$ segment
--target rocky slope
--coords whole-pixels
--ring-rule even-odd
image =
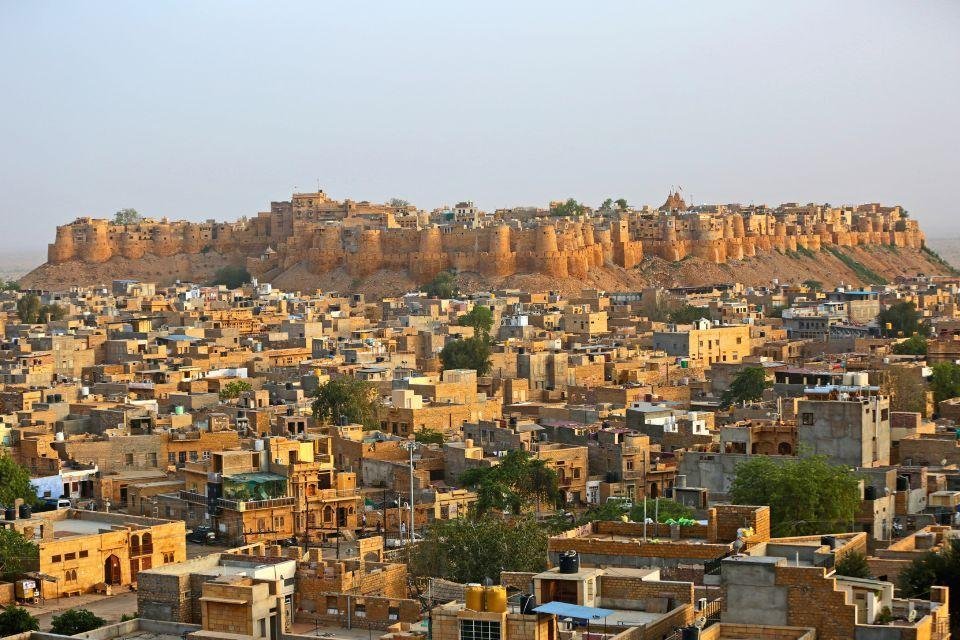
[[[868,246],[805,252],[769,252],[747,259],[718,264],[692,257],[676,262],[669,262],[659,258],[645,258],[636,268],[626,269],[611,265],[592,269],[585,278],[556,278],[539,274],[528,274],[491,278],[468,272],[459,274],[461,286],[468,291],[513,288],[529,290],[555,290],[571,293],[587,287],[612,291],[632,290],[653,285],[669,287],[738,282],[753,286],[770,284],[774,278],[782,282],[822,281],[827,286],[842,284],[868,284],[916,274],[949,274],[951,269],[926,251],[886,246]],[[20,281],[24,287],[55,289],[76,285],[108,284],[112,279],[129,278],[168,284],[177,280],[207,283],[218,269],[228,264],[243,264],[241,255],[223,256],[212,252],[207,254],[180,255],[164,258],[149,255],[137,260],[115,257],[100,265],[75,261],[59,264],[44,264],[23,277]],[[341,268],[319,275],[310,272],[304,263],[298,263],[270,279],[276,286],[290,290],[359,291],[373,298],[394,295],[416,289],[416,283],[404,272],[379,270],[363,278],[354,277]]]

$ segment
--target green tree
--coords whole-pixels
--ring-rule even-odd
[[[614,208],[614,200],[611,198],[607,198],[600,204],[599,211],[602,213],[611,213]]]
[[[15,579],[26,572],[39,569],[38,556],[39,549],[35,544],[28,540],[21,534],[11,529],[2,528],[0,532],[0,577],[9,580]]]
[[[905,340],[893,345],[892,352],[898,355],[927,355],[928,343],[926,338],[920,335],[913,335]]]
[[[671,499],[661,498],[659,500],[647,498],[646,501],[646,517],[650,518],[662,523],[671,519],[675,520],[681,518],[692,518],[694,514],[693,510],[686,506]],[[631,519],[636,522],[642,522],[644,515],[644,503],[642,502],[633,506],[630,515]]]
[[[468,326],[473,327],[478,336],[482,335],[485,336],[489,334],[493,324],[493,314],[490,308],[480,305],[475,305],[468,313],[463,315],[458,318],[458,324],[461,326]]]
[[[620,210],[622,211],[626,211],[628,209],[628,205],[627,200],[623,198],[618,198],[615,202]]]
[[[51,633],[63,635],[73,635],[96,629],[106,624],[106,620],[97,616],[92,612],[86,609],[81,608],[77,609],[70,609],[52,619]]]
[[[771,318],[782,318],[783,311],[789,307],[785,306],[771,306],[765,313],[766,317]]]
[[[367,429],[379,428],[379,416],[375,385],[369,382],[350,377],[339,377],[332,379],[318,387],[312,407],[316,420],[334,423],[343,415],[352,423],[361,424]]]
[[[866,555],[860,552],[854,552],[845,555],[835,564],[835,573],[838,575],[856,578],[868,578],[872,577],[870,569],[867,560]]]
[[[561,497],[558,484],[558,476],[555,470],[548,466],[544,460],[535,458],[528,452],[521,450],[512,450],[496,464],[490,467],[477,467],[469,470],[461,475],[460,480],[463,485],[477,490],[478,498],[475,507],[477,515],[483,515],[492,509],[519,514],[525,507],[542,504],[556,505]]]
[[[421,287],[422,291],[432,298],[447,299],[459,297],[460,293],[456,278],[456,273],[450,270],[446,270],[439,273],[428,283]]]
[[[551,208],[551,215],[558,216],[565,216],[576,217],[584,214],[586,210],[586,207],[572,198],[569,198],[565,201],[554,204]]]
[[[930,587],[935,585],[949,587],[949,607],[955,612],[960,605],[960,539],[953,538],[938,552],[930,551],[915,560],[900,572],[897,583],[902,598],[929,598]],[[960,617],[951,615],[951,628],[956,632],[960,627]]]
[[[66,309],[59,305],[55,304],[41,305],[38,315],[38,321],[42,323],[55,322],[61,320],[66,314]]]
[[[217,270],[211,284],[215,286],[219,285],[223,285],[230,289],[235,289],[251,281],[251,276],[245,267],[233,265],[228,265]]]
[[[911,336],[921,331],[921,316],[913,302],[898,302],[881,311],[878,316],[878,323],[885,337]]]
[[[11,291],[15,292],[20,291],[20,286],[18,282],[11,280],[12,281],[7,281],[0,284],[0,290],[5,291]]]
[[[730,493],[733,504],[752,505],[769,505],[771,509],[771,532],[774,537],[811,535],[849,530],[860,503],[859,479],[850,468],[842,465],[831,465],[824,456],[810,456],[778,463],[768,456],[754,456],[737,466]]]
[[[499,583],[501,571],[538,572],[546,569],[548,532],[532,518],[524,517],[507,519],[491,516],[436,521],[427,528],[424,542],[412,550],[410,565],[412,575],[440,577],[461,583],[480,582],[487,578]]]
[[[39,321],[40,303],[39,297],[35,294],[31,293],[27,293],[20,298],[17,302],[17,314],[21,322],[25,324],[34,324]]]
[[[428,428],[424,428],[415,432],[415,441],[422,444],[436,444],[440,445],[444,444],[445,440],[443,433],[437,430]]]
[[[38,619],[30,614],[25,608],[9,605],[0,612],[0,637],[4,637],[30,631],[39,631],[39,623]]]
[[[899,366],[891,366],[886,369],[886,375],[883,386],[886,394],[890,399],[890,410],[898,412],[913,412],[920,413],[926,417],[927,409],[928,390],[924,381],[916,371]]]
[[[388,202],[389,206],[396,208],[400,208],[409,206],[410,202],[407,200],[401,198],[393,197]]]
[[[669,312],[669,318],[672,323],[679,324],[691,324],[703,318],[709,318],[710,314],[708,309],[690,305],[685,305]]]
[[[453,340],[447,343],[441,351],[440,357],[444,370],[455,369],[471,369],[476,370],[478,376],[486,375],[491,367],[490,355],[491,351],[489,341],[484,337],[476,336],[472,338]]]
[[[741,369],[734,378],[730,385],[723,393],[720,401],[726,406],[736,403],[743,403],[756,401],[762,399],[763,391],[770,385],[763,368],[754,366]]]
[[[932,368],[932,374],[930,380],[930,386],[934,393],[934,400],[938,405],[941,401],[960,396],[960,366],[952,362],[943,362],[935,364]]]
[[[823,288],[823,282],[818,280],[812,279],[808,279],[803,282],[803,285],[815,291],[821,291]]]
[[[219,394],[221,400],[238,398],[241,394],[252,390],[252,385],[245,380],[234,380],[224,385]]]
[[[140,223],[141,218],[140,214],[135,209],[129,208],[119,210],[115,213],[114,220],[114,224],[121,224],[123,225]]]
[[[0,504],[7,505],[13,505],[16,499],[23,499],[26,504],[35,505],[37,501],[36,491],[30,481],[29,471],[0,449]]]

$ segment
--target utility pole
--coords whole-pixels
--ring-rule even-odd
[[[409,512],[409,538],[411,544],[414,539],[415,521],[414,482],[414,461],[413,454],[418,445],[414,438],[405,445],[409,452],[409,469],[410,489]]]

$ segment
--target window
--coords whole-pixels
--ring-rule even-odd
[[[500,622],[496,621],[474,620],[460,620],[460,636],[461,640],[500,640],[501,636],[501,627]]]
[[[806,412],[802,414],[802,425],[814,425],[814,414],[812,413]]]
[[[157,456],[156,452],[151,452],[147,454],[147,459],[148,465],[152,467],[156,467],[158,463]]]
[[[198,460],[198,452],[196,451],[190,451],[189,453],[190,461],[195,462]]]
[[[390,606],[388,609],[388,620],[393,621],[397,621],[399,618],[399,606]]]
[[[134,461],[133,455],[132,453],[128,453],[124,455],[125,464],[128,466],[133,465]]]
[[[366,616],[365,604],[361,603],[356,603],[354,610],[354,614],[356,618],[365,618]]]
[[[84,558],[88,557],[88,551],[86,550],[83,550],[79,551],[79,556],[80,558]]]
[[[327,614],[338,615],[339,613],[338,605],[338,601],[336,596],[327,596],[326,601],[326,606]]]
[[[76,552],[72,552],[64,554],[64,561],[71,561],[76,559]]]
[[[61,555],[55,555],[51,557],[51,562],[56,563],[58,563],[62,561]]]
[[[172,464],[176,462],[176,456],[175,452],[169,452],[168,455],[168,462]]]

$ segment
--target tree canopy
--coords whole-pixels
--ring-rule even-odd
[[[885,369],[886,377],[883,385],[884,391],[890,398],[890,410],[897,412],[913,412],[920,413],[926,417],[928,392],[926,384],[918,372],[911,369],[898,366],[890,366]]]
[[[480,305],[475,305],[469,312],[459,317],[457,322],[461,326],[468,326],[473,327],[477,336],[484,336],[489,334],[493,323],[493,314],[490,308]]]
[[[845,555],[836,563],[835,568],[836,575],[846,576],[856,578],[868,578],[872,577],[868,562],[865,554],[860,552],[853,552]]]
[[[533,504],[539,505],[543,503],[551,507],[555,506],[561,499],[557,472],[546,464],[544,460],[535,458],[528,452],[521,450],[512,450],[504,457],[500,459],[500,463],[491,467],[478,467],[468,470],[461,475],[460,481],[465,486],[473,488],[477,491],[478,497],[475,508],[478,515],[482,515],[493,509],[518,514]]]
[[[446,270],[439,273],[428,283],[422,286],[421,290],[431,298],[448,299],[458,297],[460,292],[456,280],[456,273],[450,270]]]
[[[645,500],[646,504],[646,517],[661,523],[671,519],[688,518],[692,518],[694,514],[690,508],[674,500],[665,498],[653,499],[649,498]],[[630,514],[631,520],[642,523],[644,515],[644,500],[638,504],[635,504],[631,510]]]
[[[223,400],[238,398],[242,393],[247,392],[252,390],[252,386],[247,380],[233,380],[222,387],[218,396]]]
[[[245,267],[233,265],[228,265],[217,270],[211,285],[223,285],[230,289],[235,289],[251,281],[251,276]]]
[[[905,301],[896,303],[881,311],[878,316],[878,322],[884,337],[911,336],[921,331],[921,316],[914,303]]]
[[[775,537],[832,533],[849,530],[860,503],[859,480],[850,467],[829,464],[825,456],[810,456],[792,460],[776,462],[767,456],[754,456],[736,467],[730,494],[733,503],[745,505],[769,505],[771,509],[771,533]]]
[[[106,620],[97,616],[92,612],[86,609],[80,608],[76,609],[70,609],[52,619],[51,633],[65,635],[73,635],[96,629],[106,624]]]
[[[140,223],[141,218],[140,214],[133,208],[125,208],[116,212],[114,216],[114,223],[123,225]]]
[[[5,637],[29,631],[35,631],[39,630],[39,621],[24,608],[16,606],[12,604],[0,610],[0,637]]]
[[[949,587],[949,607],[955,612],[960,605],[960,539],[953,538],[938,552],[930,551],[917,558],[899,573],[897,584],[902,598],[928,598],[930,587],[934,585]],[[951,628],[956,632],[960,626],[958,616],[951,615]]]
[[[960,366],[952,362],[942,362],[933,365],[930,386],[934,393],[934,400],[938,405],[941,401],[960,396]]]
[[[671,322],[678,324],[691,324],[703,318],[709,318],[710,314],[708,309],[690,305],[684,305],[669,312],[668,316]]]
[[[505,519],[490,515],[476,518],[464,518],[434,521],[426,530],[424,541],[412,551],[410,566],[412,575],[441,577],[461,583],[480,582],[487,578],[499,583],[501,571],[539,572],[546,568],[548,532],[531,517]]]
[[[59,305],[55,304],[51,304],[49,305],[42,305],[39,310],[38,317],[38,322],[45,323],[59,321],[66,315],[66,309]]]
[[[21,323],[28,324],[34,324],[39,322],[40,306],[40,299],[36,294],[28,293],[18,299],[16,304],[17,314]]]
[[[396,208],[407,207],[410,203],[408,200],[396,197],[393,197],[388,202],[389,206]]]
[[[422,444],[437,444],[442,445],[445,441],[443,433],[437,430],[426,428],[415,431],[415,441]]]
[[[367,429],[379,428],[378,406],[375,386],[369,382],[350,377],[337,377],[318,386],[312,408],[316,419],[330,423],[336,422],[343,415],[352,423],[362,424]]]
[[[746,367],[738,372],[729,386],[723,393],[721,397],[722,403],[727,406],[736,403],[742,403],[756,401],[761,399],[764,391],[769,385],[764,369],[760,367]]]
[[[38,559],[39,547],[18,532],[11,529],[2,528],[0,532],[0,577],[6,580],[14,579],[26,572],[39,569]]]
[[[898,355],[927,355],[928,343],[926,338],[920,335],[914,335],[909,338],[893,345],[892,352]]]
[[[476,336],[471,338],[449,341],[441,351],[440,357],[444,370],[455,369],[471,369],[476,370],[478,376],[486,375],[491,367],[490,357],[491,351],[490,345],[486,336]]]
[[[19,464],[9,455],[0,450],[0,504],[7,505],[13,505],[16,499],[23,499],[26,504],[35,505],[37,501],[36,491],[30,481],[29,471],[23,466]]]
[[[586,212],[586,206],[571,198],[569,198],[565,201],[556,203],[551,206],[551,215],[558,216],[567,216],[574,217],[582,215]]]

